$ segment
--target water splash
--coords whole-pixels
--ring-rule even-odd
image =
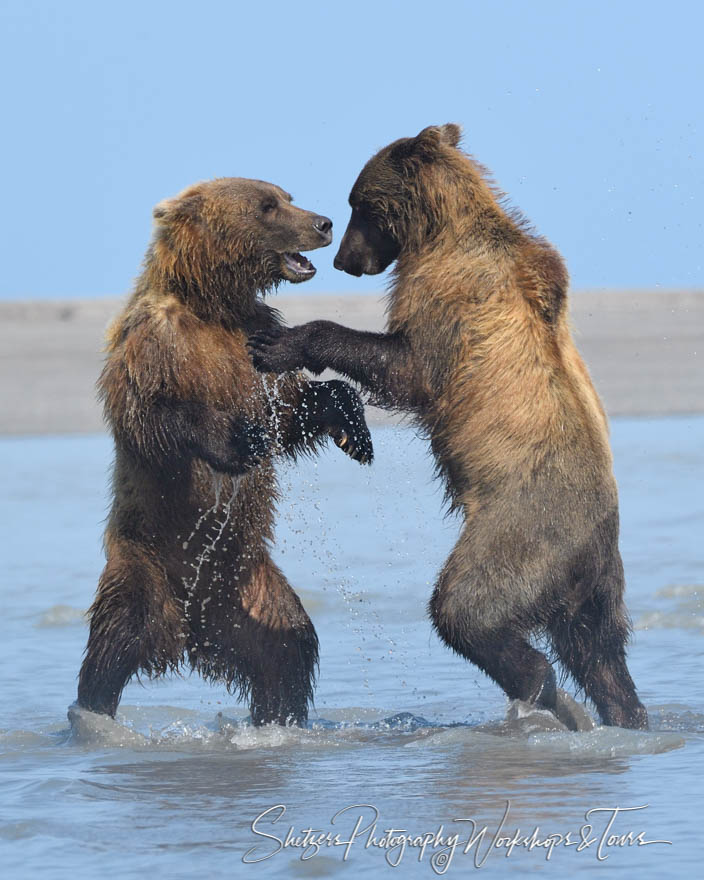
[[[261,727],[252,726],[250,719],[231,718],[219,713],[210,722],[204,722],[192,713],[163,707],[176,716],[160,724],[147,724],[145,732],[138,730],[129,707],[119,715],[119,721],[84,710],[74,704],[69,710],[71,726],[70,743],[88,747],[195,752],[204,750],[221,752],[280,748],[352,748],[373,743],[402,747],[447,749],[456,746],[480,748],[497,756],[543,753],[546,758],[580,754],[584,759],[662,753],[680,748],[685,744],[685,733],[691,733],[685,711],[683,718],[684,730],[655,729],[647,732],[599,726],[588,732],[568,732],[548,713],[537,710],[518,714],[509,712],[504,720],[480,724],[460,722],[441,724],[409,712],[398,712],[372,721],[355,718],[334,721],[320,718],[310,722],[305,727],[286,727],[274,724]]]
[[[203,536],[204,544],[196,556],[195,561],[186,563],[195,571],[192,578],[183,577],[182,581],[186,594],[183,605],[184,611],[184,619],[188,621],[188,612],[199,583],[203,566],[209,562],[229,523],[233,504],[237,496],[242,478],[238,476],[227,477],[231,480],[231,492],[226,502],[221,506],[223,484],[226,476],[210,469],[213,482],[214,503],[198,519],[192,532],[183,544],[183,548],[187,549],[205,521],[212,517],[214,530]],[[205,610],[205,606],[210,599],[208,596],[201,604],[201,620]]]
[[[281,414],[281,409],[291,409],[291,404],[284,399],[281,394],[281,389],[282,383],[285,378],[285,373],[280,376],[262,376],[261,381],[262,387],[266,398],[269,404],[271,415],[271,421],[270,426],[273,431],[274,448],[276,452],[280,452],[282,447],[283,441]]]

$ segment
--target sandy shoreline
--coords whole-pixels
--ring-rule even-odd
[[[571,314],[577,342],[611,417],[704,413],[704,291],[578,291],[571,294]],[[93,386],[100,370],[102,340],[106,324],[121,306],[121,298],[44,301],[31,300],[0,303],[0,434],[92,433],[104,430]],[[384,298],[358,295],[283,295],[271,299],[291,324],[315,318],[328,318],[360,329],[379,330],[384,324]],[[373,422],[384,421],[386,416],[376,411],[369,413]]]

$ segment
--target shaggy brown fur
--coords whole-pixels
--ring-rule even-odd
[[[370,462],[373,450],[357,394],[344,382],[309,382],[300,375],[265,379],[254,370],[245,345],[248,332],[278,325],[278,316],[256,296],[284,280],[298,281],[314,275],[314,267],[295,251],[328,245],[332,237],[330,220],[292,206],[288,195],[269,183],[223,178],[194,186],[155,208],[156,232],[133,296],[108,333],[107,359],[98,387],[115,440],[114,497],[105,538],[107,561],[91,611],[90,635],[79,679],[78,703],[85,708],[114,715],[124,686],[133,674],[159,675],[178,668],[184,655],[192,668],[250,698],[254,723],[305,721],[319,651],[315,631],[299,600],[269,555],[276,487],[271,456],[312,450],[329,435],[354,459]]]
[[[545,239],[533,235],[519,215],[506,211],[480,166],[457,148],[460,130],[452,124],[425,130],[382,149],[364,168],[349,195],[353,213],[334,265],[353,274],[377,274],[396,259],[395,279],[390,296],[387,334],[358,333],[325,321],[262,333],[252,339],[256,365],[276,372],[306,366],[314,372],[328,366],[359,382],[381,404],[411,411],[428,434],[452,507],[464,515],[464,531],[440,574],[429,608],[435,628],[448,645],[488,673],[510,697],[539,703],[557,712],[555,678],[547,659],[530,643],[533,635],[546,632],[560,661],[595,704],[606,724],[646,728],[648,719],[626,667],[627,618],[623,603],[623,570],[618,548],[618,505],[604,411],[571,338],[565,306],[568,278],[562,259]]]

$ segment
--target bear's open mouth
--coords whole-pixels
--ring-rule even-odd
[[[312,277],[316,272],[316,268],[306,257],[299,253],[283,253],[283,261],[286,267],[298,277],[303,278]]]

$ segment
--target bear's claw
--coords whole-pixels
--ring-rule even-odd
[[[279,373],[297,369],[302,366],[292,360],[294,353],[286,349],[284,340],[286,333],[286,329],[281,327],[274,327],[269,329],[259,331],[251,336],[248,341],[248,349],[254,365],[258,371]]]

